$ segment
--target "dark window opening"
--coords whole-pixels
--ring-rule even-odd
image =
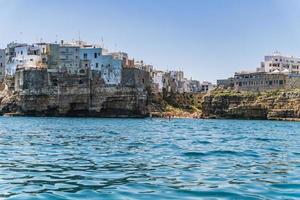
[[[283,85],[283,80],[279,80],[279,84],[282,85]]]
[[[58,80],[57,79],[53,79],[52,82],[53,82],[53,86],[57,86],[58,84]]]

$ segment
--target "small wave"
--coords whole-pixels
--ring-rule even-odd
[[[186,152],[185,151],[184,156],[200,157],[209,156],[222,156],[226,155],[233,156],[246,156],[253,157],[257,157],[259,156],[255,153],[251,151],[247,151],[241,152],[226,150],[214,150],[216,151],[200,152]]]

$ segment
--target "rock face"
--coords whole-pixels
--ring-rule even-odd
[[[277,91],[262,93],[239,93],[230,91],[222,90],[217,90],[203,97],[202,108],[203,117],[210,118],[228,118],[251,119],[296,119],[300,118],[300,90],[284,91]]]
[[[23,70],[18,71],[11,85],[7,84],[6,89],[1,91],[0,102],[0,113],[16,113],[25,115],[40,116],[77,116],[100,117],[144,117],[148,115],[147,105],[148,101],[148,94],[145,88],[127,84],[126,86],[122,85],[113,85],[109,86],[105,85],[97,75],[70,75],[55,73],[49,73],[45,70]],[[8,88],[15,88],[13,90]]]

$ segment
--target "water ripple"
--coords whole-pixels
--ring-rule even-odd
[[[220,120],[201,120],[125,119],[45,118],[16,117],[12,118],[0,117],[0,199],[141,199],[300,199],[300,144],[299,123],[266,121]]]

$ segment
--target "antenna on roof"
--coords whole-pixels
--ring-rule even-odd
[[[55,40],[56,45],[58,40],[58,35],[56,33]]]
[[[78,32],[78,39],[80,40],[78,40],[80,44],[81,39],[80,30]]]

